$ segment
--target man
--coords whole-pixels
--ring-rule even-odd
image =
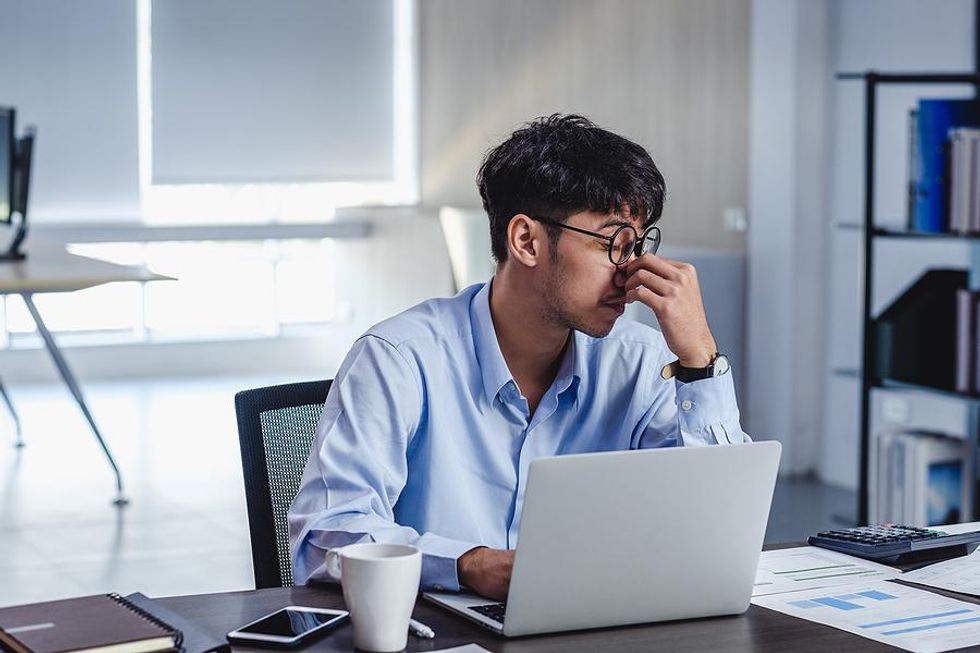
[[[496,273],[490,282],[469,287],[453,298],[427,301],[373,327],[355,343],[338,373],[321,415],[316,438],[289,519],[295,581],[325,580],[324,551],[360,541],[413,544],[423,552],[422,586],[456,591],[462,585],[491,598],[507,597],[530,460],[543,456],[667,446],[739,443],[749,439],[740,428],[733,384],[725,356],[719,356],[706,320],[694,267],[656,255],[666,183],[648,153],[638,145],[598,127],[583,117],[556,115],[529,123],[486,155],[478,176],[479,190],[489,219]],[[655,312],[663,333],[633,321],[618,321],[627,303],[640,301]],[[660,501],[681,501],[697,488],[679,488],[676,497],[650,497],[651,509]]]

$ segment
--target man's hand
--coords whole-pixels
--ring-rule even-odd
[[[457,573],[460,583],[466,585],[481,595],[502,601],[506,599],[509,589],[514,560],[515,550],[501,550],[484,547],[479,547],[469,551],[461,556],[457,561]]]
[[[717,350],[715,342],[707,323],[696,271],[693,265],[647,253],[626,263],[625,272],[626,302],[639,301],[651,308],[655,313],[668,346],[684,367],[697,368],[707,367]]]

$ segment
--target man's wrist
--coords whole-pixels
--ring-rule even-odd
[[[480,546],[469,550],[460,556],[457,560],[457,576],[461,584],[465,583],[479,563],[479,559],[483,552],[488,547]]]
[[[706,367],[710,364],[715,352],[713,351],[709,353],[690,358],[679,358],[678,361],[681,366],[687,368],[702,368]]]

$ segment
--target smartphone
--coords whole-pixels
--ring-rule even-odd
[[[290,647],[298,646],[335,629],[347,622],[350,614],[344,610],[296,606],[288,606],[228,633],[227,638],[231,643],[242,644]]]

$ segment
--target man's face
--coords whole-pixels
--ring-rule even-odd
[[[558,326],[578,330],[590,336],[600,338],[608,335],[617,319],[623,314],[625,307],[624,274],[610,262],[607,241],[588,235],[561,229],[559,240],[544,262],[541,297],[548,319]],[[583,212],[571,216],[564,224],[611,236],[621,225],[628,224],[641,231],[640,221],[623,215]]]

